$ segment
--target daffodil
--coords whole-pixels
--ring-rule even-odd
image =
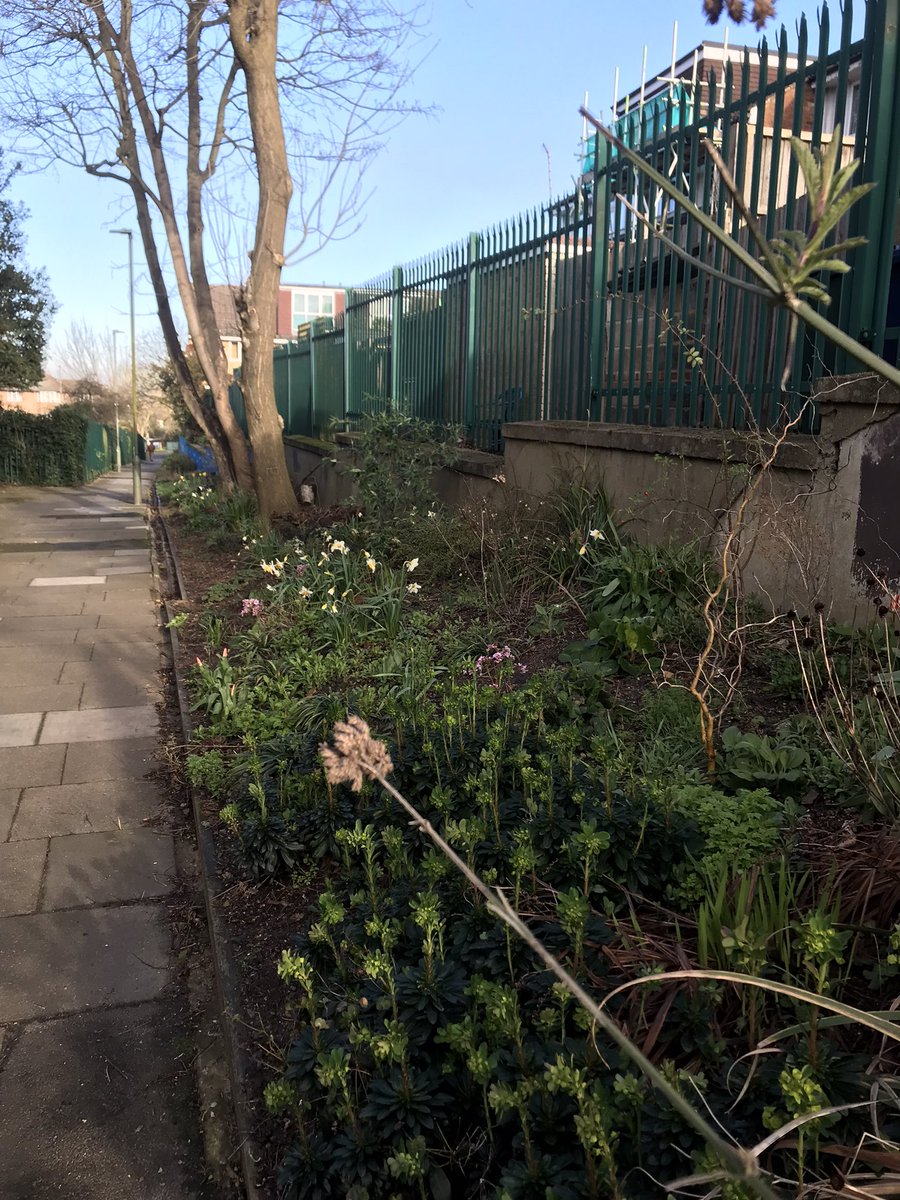
[[[587,546],[584,544],[580,547],[578,552],[579,556],[584,556],[587,552]]]
[[[335,587],[333,586],[327,590],[327,594],[330,596],[334,596],[335,594]]]
[[[299,589],[299,596],[304,599],[308,598],[312,595],[312,591],[308,587],[303,587]]]
[[[419,560],[417,557],[409,560],[405,561],[404,566],[407,572],[413,572],[419,564]]]
[[[430,519],[434,519],[437,517],[437,513],[431,510],[427,510],[427,517]]]
[[[605,540],[605,536],[600,529],[593,528],[589,532],[589,537],[593,540]]]
[[[348,548],[345,542],[340,540],[330,542],[330,547],[331,551],[340,553],[344,555],[348,553]]]
[[[417,594],[421,589],[421,585],[415,582],[413,583],[407,584],[406,589],[408,593],[413,594]]]
[[[366,565],[370,572],[374,573],[377,567],[377,563],[375,559],[370,556],[366,556]]]

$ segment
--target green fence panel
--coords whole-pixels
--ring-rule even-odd
[[[684,427],[775,428],[803,409],[805,430],[815,429],[816,415],[806,404],[813,382],[829,372],[855,370],[853,358],[837,353],[820,335],[802,330],[792,343],[788,314],[702,268],[746,275],[689,213],[597,137],[574,192],[347,291],[344,315],[331,328],[318,323],[305,339],[275,351],[276,397],[288,432],[319,434],[334,420],[353,423],[391,403],[410,415],[460,426],[471,444],[498,453],[504,423],[513,420],[586,420]],[[813,41],[805,17],[798,23],[796,52],[789,54],[785,30],[703,78],[678,80],[644,106],[616,116],[616,132],[744,246],[757,253],[742,213],[720,181],[707,148],[711,141],[722,155],[747,206],[768,237],[808,225],[808,196],[791,147],[792,135],[817,151],[843,124],[840,163],[861,160],[858,176],[879,186],[839,224],[835,239],[861,234],[869,240],[850,256],[851,274],[825,276],[833,319],[854,337],[895,355],[896,287],[891,291],[895,222],[900,191],[900,0],[865,0],[865,35],[853,41],[853,0],[833,11],[823,3]],[[780,380],[787,365],[789,386],[783,397]]]

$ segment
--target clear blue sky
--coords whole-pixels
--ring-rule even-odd
[[[726,23],[710,28],[701,17],[701,0],[570,0],[554,5],[532,0],[433,0],[427,25],[432,45],[407,94],[436,109],[434,116],[412,116],[394,132],[368,174],[369,199],[362,228],[347,240],[330,244],[313,258],[285,271],[286,281],[354,285],[548,198],[548,150],[553,194],[564,193],[576,169],[581,123],[577,110],[587,89],[591,109],[609,115],[616,66],[620,72],[620,94],[639,86],[643,48],[646,43],[648,77],[666,68],[670,62],[673,20],[677,19],[679,57],[704,39],[722,41]],[[57,336],[71,320],[84,318],[99,328],[127,328],[126,239],[109,235],[110,227],[133,223],[122,188],[108,181],[95,180],[66,167],[51,172],[19,177],[13,190],[32,212],[27,225],[30,262],[46,267],[60,307],[55,323]],[[813,46],[817,26],[815,5],[797,0],[778,0],[778,17],[787,25],[791,49],[800,12],[808,12]],[[152,299],[138,259],[138,320],[145,329],[154,327]],[[751,26],[728,26],[730,43],[755,45],[759,37]],[[831,22],[840,19],[835,3]]]

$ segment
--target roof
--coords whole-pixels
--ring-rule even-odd
[[[617,117],[633,109],[640,103],[642,90],[645,101],[668,90],[671,80],[691,81],[696,72],[704,81],[711,67],[717,67],[717,74],[721,76],[725,62],[729,61],[736,66],[743,63],[745,54],[749,55],[751,67],[751,87],[755,85],[754,72],[758,75],[760,56],[759,48],[708,41],[704,41],[664,70],[644,81],[643,88],[639,86],[625,96],[616,99],[615,113]],[[787,54],[786,65],[788,70],[796,69],[798,62],[796,54]],[[777,67],[778,57],[770,54],[770,72]],[[807,64],[815,61],[813,57],[807,57]]]
[[[241,337],[241,332],[240,324],[235,303],[235,295],[238,289],[233,285],[210,285],[210,295],[220,337]]]

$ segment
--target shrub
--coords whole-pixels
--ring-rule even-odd
[[[672,796],[672,808],[696,822],[704,842],[703,847],[691,865],[678,868],[679,881],[672,891],[679,900],[690,902],[703,897],[708,877],[717,876],[726,868],[737,874],[763,861],[776,850],[781,841],[786,809],[765,788],[742,790],[730,795],[708,784],[679,787]]]

